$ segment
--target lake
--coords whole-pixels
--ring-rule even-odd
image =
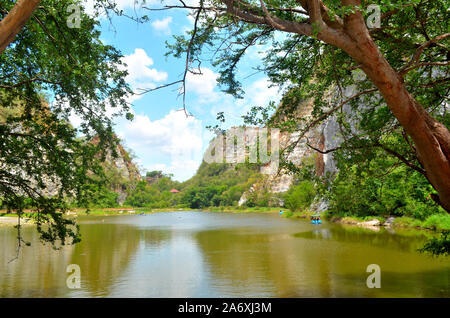
[[[17,232],[10,226],[0,226],[2,246],[0,254],[0,297],[7,297],[450,297],[450,258],[433,258],[416,251],[426,242],[428,233],[421,231],[395,231],[383,229],[375,231],[325,222],[319,225],[303,220],[282,218],[276,213],[244,213],[166,212],[143,215],[93,216],[79,217],[83,242],[54,251],[51,246],[40,244],[34,226],[23,227],[23,237],[33,245],[22,250],[17,260],[8,262],[15,257]],[[79,289],[68,289],[66,281],[70,274],[66,271],[69,264],[76,264],[80,268],[81,285]],[[366,270],[369,264],[377,264],[380,268],[381,288],[367,288],[366,281],[370,274]]]

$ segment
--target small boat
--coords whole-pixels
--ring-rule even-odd
[[[320,215],[312,215],[311,218],[311,223],[314,224],[321,224],[322,222],[320,218]]]

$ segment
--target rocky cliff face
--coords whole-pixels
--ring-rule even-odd
[[[316,175],[321,176],[328,174],[332,175],[336,173],[336,162],[334,161],[332,153],[326,154],[322,154],[309,147],[307,143],[320,150],[335,148],[342,142],[338,135],[339,127],[335,117],[332,117],[308,132],[299,140],[302,129],[300,126],[295,132],[280,131],[279,140],[279,146],[280,152],[290,145],[295,145],[288,154],[284,156],[284,161],[291,163],[296,167],[301,167],[306,164],[313,165]],[[221,162],[230,163],[230,167],[237,163],[245,161],[245,158],[249,159],[249,153],[251,148],[255,149],[257,146],[257,135],[265,128],[250,127],[246,129],[244,134],[242,127],[233,127],[227,130],[223,141],[218,142],[224,145],[223,154],[218,157]],[[278,165],[272,161],[261,165],[260,169],[260,173],[267,176],[260,181],[252,185],[250,189],[243,193],[239,201],[239,205],[244,205],[253,193],[261,193],[265,191],[274,194],[281,194],[289,190],[295,180],[293,174],[284,168],[278,171]],[[309,105],[302,105],[301,116],[310,116],[311,108]],[[279,196],[274,196],[276,202],[272,202],[273,205],[282,205],[283,203]],[[233,143],[226,142],[235,136],[241,136],[240,141]],[[319,203],[319,209],[326,209],[326,203]],[[211,141],[211,145],[217,145],[218,138]],[[247,133],[251,129],[253,133]]]
[[[107,175],[111,177],[108,181],[109,185],[108,185],[114,192],[118,193],[118,203],[121,205],[125,201],[128,194],[132,189],[133,186],[141,179],[139,171],[135,164],[132,161],[127,151],[123,148],[121,144],[117,144],[116,149],[117,157],[112,156],[112,151],[107,152],[103,165]],[[33,176],[28,175],[22,167],[13,167],[7,166],[0,162],[0,168],[19,176],[24,179],[29,181],[30,186],[39,193],[44,196],[50,197],[58,195],[58,191],[60,190],[60,180],[54,176],[44,174],[41,176],[44,188],[38,187],[38,180]],[[25,195],[19,188],[16,192]]]
[[[299,140],[300,135],[304,128],[300,126],[293,132],[281,132],[280,139],[280,149],[284,149],[289,145],[295,145],[291,151],[285,157],[285,161],[290,163],[297,167],[313,162],[316,175],[323,176],[328,174],[332,176],[337,172],[336,162],[333,157],[333,153],[323,154],[313,149],[306,144],[308,144],[319,150],[323,151],[336,148],[341,144],[343,140],[339,133],[339,125],[336,116],[331,116],[319,125],[312,129]],[[268,174],[266,170],[271,168],[267,165],[261,167],[261,172],[270,175],[263,182],[263,184],[256,184],[248,191],[244,193],[239,202],[239,205],[245,204],[249,194],[257,189],[266,189],[270,192],[276,194],[287,192],[294,182],[294,175],[285,169],[281,169],[278,174]],[[306,119],[311,118],[312,105],[308,102],[300,104],[294,115]],[[321,212],[327,208],[327,203],[319,200],[314,205],[314,209]],[[282,121],[286,119],[281,115],[276,113],[275,116],[279,116],[279,120]],[[351,96],[353,90],[349,89],[345,94]],[[348,107],[344,107],[344,112],[348,112],[352,111]],[[282,200],[279,200],[279,205],[283,204]]]
[[[109,179],[109,185],[114,192],[118,193],[118,202],[121,206],[124,203],[129,192],[133,190],[134,187],[141,178],[139,170],[130,157],[129,153],[128,153],[119,142],[115,147],[115,151],[118,156],[113,156],[113,151],[109,150],[106,154],[103,166]],[[98,139],[94,138],[93,143],[99,143]]]
[[[313,161],[316,175],[321,176],[328,174],[334,175],[337,170],[335,161],[332,153],[322,154],[314,150],[307,145],[307,141],[311,145],[322,151],[337,147],[341,141],[337,134],[338,130],[338,126],[335,118],[331,118],[305,135],[301,140],[298,140],[301,131],[291,133],[285,132],[281,133],[280,144],[281,150],[291,144],[296,144],[292,151],[287,155],[285,160],[300,168],[305,164]],[[256,185],[253,187],[262,187],[275,194],[280,194],[288,191],[294,181],[294,175],[285,169],[281,169],[278,174],[269,174],[268,178],[264,181],[265,185]],[[240,205],[245,204],[245,192],[240,201]],[[261,172],[267,174],[266,170],[268,166],[262,166]],[[280,205],[284,202],[280,201]]]
[[[125,201],[126,197],[129,192],[131,187],[140,180],[140,174],[138,169],[127,152],[120,143],[116,143],[115,150],[118,156],[113,156],[111,150],[107,152],[103,165],[106,171],[107,175],[111,177],[108,181],[108,186],[114,191],[118,193],[118,203],[121,204]],[[0,171],[5,171],[26,181],[35,193],[43,196],[52,197],[57,195],[61,187],[61,180],[56,176],[44,173],[38,176],[43,180],[41,180],[27,170],[27,167],[23,165],[23,162],[19,161],[15,164],[10,163],[6,164],[3,160],[0,160]],[[16,106],[4,107],[0,105],[0,125],[6,126],[13,133],[17,134],[28,133],[23,127],[22,123],[8,122],[11,119],[17,119],[24,111],[24,106],[18,101]],[[33,120],[41,124],[45,125],[45,121],[41,121],[42,114],[38,113],[33,115]],[[50,109],[47,103],[43,102],[44,114],[50,114]],[[28,195],[19,187],[13,188],[15,193],[23,195]],[[89,141],[96,145],[101,141],[96,137]],[[45,150],[37,155],[46,159]],[[63,147],[62,141],[58,143],[59,146]]]
[[[280,145],[280,149],[284,149],[291,144],[295,145],[290,153],[285,157],[285,161],[291,163],[296,167],[300,167],[313,161],[316,175],[321,176],[329,175],[331,177],[337,173],[337,164],[333,156],[333,152],[323,154],[309,147],[306,143],[321,151],[325,151],[337,148],[343,141],[340,131],[340,127],[336,115],[332,115],[315,127],[314,127],[299,140],[299,137],[305,126],[298,126],[294,132],[281,132]],[[294,176],[285,169],[281,169],[278,174],[269,174],[269,177],[264,180],[262,184],[254,184],[251,189],[243,194],[238,204],[241,205],[245,203],[250,193],[259,189],[267,189],[270,193],[279,194],[288,191],[294,181]],[[282,122],[287,120],[289,116],[306,119],[306,123],[311,118],[312,108],[312,101],[306,101],[298,106],[294,113],[287,116],[282,114],[284,113],[281,105],[275,114],[275,121]],[[343,105],[342,110],[344,116],[353,118],[348,118],[351,128],[354,133],[358,132],[357,116],[349,105]],[[327,209],[327,202],[317,198],[316,202],[313,204],[312,209],[319,212]],[[356,95],[355,87],[351,86],[344,89],[342,93],[344,99]],[[331,90],[324,98],[330,101],[336,100],[337,91]],[[261,172],[267,174],[267,170],[271,168],[268,165],[261,167]],[[363,108],[368,106],[359,103],[358,108]],[[281,199],[279,205],[283,204]]]
[[[125,201],[128,194],[134,188],[136,183],[141,180],[141,177],[137,166],[133,163],[125,149],[119,144],[117,146],[118,158],[109,158],[111,165],[113,165],[120,175],[122,180],[125,181],[121,184],[117,185],[114,191],[119,193],[118,202],[121,206]]]

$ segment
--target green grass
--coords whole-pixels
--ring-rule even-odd
[[[5,213],[0,213],[0,217],[17,217],[17,214]]]
[[[232,207],[212,207],[201,209],[201,211],[216,212],[222,212],[243,213],[255,213],[253,212],[270,213],[278,212],[282,209],[279,208],[271,207],[234,207],[230,206]]]
[[[320,214],[315,211],[306,210],[299,212],[293,212],[288,209],[276,207],[238,207],[228,206],[226,207],[212,207],[201,209],[194,209],[177,207],[152,209],[148,208],[138,208],[126,207],[105,209],[103,208],[93,208],[86,212],[86,209],[74,209],[69,212],[82,216],[91,215],[96,216],[100,215],[104,216],[109,215],[130,215],[128,211],[133,210],[135,214],[142,213],[167,212],[172,211],[196,211],[217,212],[240,213],[275,213],[284,210],[282,217],[289,218],[299,218],[308,219],[313,215]],[[436,231],[450,230],[450,214],[434,214],[423,220],[416,219],[411,217],[396,217],[392,226],[399,228],[407,228],[424,229]],[[377,216],[371,216],[361,217],[344,214],[345,215],[331,215],[325,211],[320,213],[323,220],[328,220],[332,222],[349,223],[349,224],[362,222],[376,219],[383,223],[385,222],[385,218]],[[17,217],[17,214],[9,213],[5,211],[0,211],[0,217]],[[24,213],[24,217],[29,217],[31,213]]]
[[[395,219],[394,224],[395,226],[409,228],[420,228],[433,230],[437,231],[446,230],[450,230],[450,214],[435,214],[430,216],[423,221],[409,217],[400,217]]]
[[[429,229],[438,230],[450,230],[450,214],[436,214],[430,216],[424,221],[422,226]]]
[[[421,228],[422,222],[420,220],[409,217],[399,217],[395,219],[393,225],[397,227],[414,228]]]
[[[367,216],[362,218],[363,221],[367,221],[374,220],[374,219],[378,220],[382,223],[383,223],[387,220],[383,217],[377,216]]]

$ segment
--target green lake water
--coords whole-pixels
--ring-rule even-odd
[[[10,226],[0,226],[1,249],[0,254],[0,297],[450,297],[450,258],[433,258],[416,251],[427,241],[427,233],[416,231],[374,231],[324,222],[319,226],[304,220],[286,219],[274,213],[263,214],[253,213],[244,214],[193,212],[168,212],[145,215],[79,217],[82,236],[82,243],[55,251],[49,245],[40,245],[34,226],[23,227],[23,236],[33,246],[22,249],[18,260],[9,262],[15,255],[17,230]],[[69,275],[66,270],[69,264],[77,264],[81,271],[81,289],[69,289],[65,283]],[[381,288],[368,288],[365,281],[369,275],[366,271],[368,264],[378,264],[381,270]]]

